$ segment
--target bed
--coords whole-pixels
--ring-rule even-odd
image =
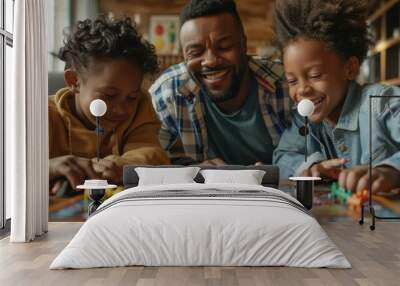
[[[127,189],[106,200],[86,222],[72,240],[50,265],[50,269],[112,267],[138,265],[151,266],[274,266],[351,268],[350,264],[343,254],[330,239],[312,215],[293,197],[271,186],[276,185],[279,180],[279,169],[269,166],[250,167],[266,171],[261,185],[229,183],[202,183],[202,175],[197,175],[193,183],[138,186],[137,165],[124,168],[124,184]],[[249,167],[237,166],[228,166],[224,169],[241,169]]]

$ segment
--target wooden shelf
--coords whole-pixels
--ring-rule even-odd
[[[394,85],[400,85],[400,37],[399,33],[400,29],[400,21],[399,17],[400,9],[400,0],[387,0],[375,9],[375,11],[368,19],[369,24],[371,25],[372,31],[376,38],[377,42],[375,46],[370,49],[368,57],[369,73],[365,78],[365,81],[372,82],[379,82],[383,84]]]
[[[396,78],[388,80],[383,81],[380,83],[387,85],[400,85],[400,77],[398,78]]]
[[[395,5],[400,2],[400,0],[390,0],[383,5],[374,13],[368,18],[368,22],[372,23],[380,17],[384,15],[387,11]]]
[[[400,36],[398,36],[382,41],[381,41],[373,48],[371,56],[372,55],[374,55],[387,49],[397,44],[400,44]]]

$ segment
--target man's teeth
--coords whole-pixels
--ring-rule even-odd
[[[224,71],[212,72],[204,74],[203,74],[206,79],[212,79],[212,80],[221,78],[227,74],[228,72],[228,70],[222,70]]]

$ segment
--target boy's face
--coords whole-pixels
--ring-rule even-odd
[[[314,122],[320,122],[325,119],[334,124],[337,123],[346,94],[348,82],[356,77],[358,72],[358,60],[354,57],[347,61],[345,61],[336,53],[328,49],[323,42],[316,40],[301,38],[285,46],[283,57],[285,71],[288,84],[290,97],[297,103],[303,99],[310,99],[315,104],[315,112],[310,116],[310,120]]]
[[[89,127],[95,126],[95,118],[91,115],[89,106],[93,99],[102,99],[107,105],[107,112],[101,119],[101,125],[105,130],[110,131],[119,125],[127,121],[132,115],[135,112],[141,91],[141,87],[143,74],[137,66],[124,59],[118,60],[108,60],[92,61],[84,74],[85,80],[78,79],[79,87],[75,93],[75,105],[78,115],[85,125]]]
[[[235,17],[227,13],[192,19],[184,23],[180,32],[180,37],[184,58],[189,72],[192,77],[211,98],[217,102],[223,102],[235,97],[238,92],[240,84],[247,67],[246,48],[245,38]]]

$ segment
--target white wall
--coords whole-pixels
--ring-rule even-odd
[[[94,19],[98,14],[98,7],[97,0],[48,0],[48,9],[47,13],[49,26],[48,27],[48,32],[49,44],[48,48],[49,54],[49,71],[64,71],[64,63],[49,53],[53,52],[57,54],[60,48],[63,44],[64,34],[64,28],[69,27],[77,21],[89,18]]]
[[[71,26],[71,0],[48,0],[47,10],[48,22],[48,35],[49,39],[48,43],[49,59],[49,71],[64,71],[64,63],[51,54],[52,53],[58,54],[59,49],[62,45],[63,41],[63,32],[65,27]]]

